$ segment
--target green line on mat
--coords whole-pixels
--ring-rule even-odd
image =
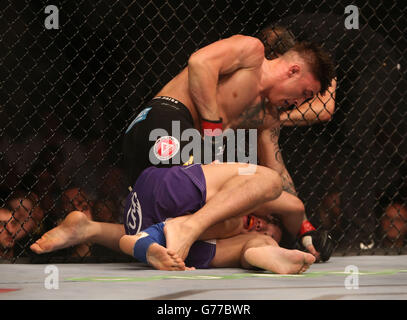
[[[66,281],[87,282],[140,282],[160,280],[214,280],[237,279],[251,278],[256,277],[265,279],[266,278],[304,278],[326,276],[332,275],[337,276],[344,276],[352,274],[355,275],[355,273],[349,273],[341,271],[321,271],[317,272],[309,272],[302,274],[282,275],[269,272],[247,273],[239,273],[228,275],[201,275],[197,274],[175,275],[163,275],[140,277],[122,277],[118,276],[112,277],[103,277],[105,276],[95,277],[67,278]],[[407,272],[407,270],[382,270],[378,271],[359,271],[358,275],[362,276],[375,275],[390,275]]]

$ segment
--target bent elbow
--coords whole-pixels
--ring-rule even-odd
[[[296,234],[299,232],[301,225],[302,222],[306,216],[305,211],[305,206],[303,202],[298,197],[296,200],[291,203],[291,216],[290,221],[292,221],[292,225],[295,231],[297,231],[292,234]]]
[[[298,217],[302,218],[305,214],[305,206],[303,202],[302,202],[298,197],[296,202],[295,200],[294,206],[294,210],[293,210]]]
[[[303,221],[306,217],[305,210],[305,206],[301,200],[299,199],[297,200],[295,204],[294,215],[293,220],[295,223],[293,222],[293,227],[295,231],[296,232],[293,232],[294,235],[298,234],[300,231],[301,225]]]
[[[191,55],[188,60],[188,68],[198,68],[203,67],[208,64],[208,56],[199,50],[198,50]]]
[[[200,52],[196,52],[192,54],[188,60],[188,66],[189,70],[197,68],[199,68],[200,65],[202,65],[202,59],[200,54],[198,53]]]

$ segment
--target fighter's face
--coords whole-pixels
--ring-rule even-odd
[[[248,215],[248,227],[249,225],[248,231],[251,232],[258,232],[269,236],[273,238],[276,242],[280,241],[282,236],[282,232],[280,228],[275,224],[268,222],[264,219],[254,216],[250,215],[249,217]]]
[[[288,107],[292,105],[300,106],[306,99],[309,99],[316,95],[320,90],[320,84],[310,72],[302,71],[298,68],[294,68],[288,71],[283,79],[271,88],[268,93],[268,98],[270,101],[272,106]]]

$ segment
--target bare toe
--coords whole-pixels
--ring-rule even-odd
[[[30,248],[30,249],[36,253],[38,253],[38,254],[43,252],[43,251],[40,246],[36,243],[35,243],[31,245]]]

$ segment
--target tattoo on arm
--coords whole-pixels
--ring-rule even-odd
[[[293,195],[298,196],[297,192],[296,192],[294,184],[288,172],[286,172],[281,175],[283,187],[283,190]]]
[[[282,179],[282,182],[283,190],[287,192],[296,196],[297,196],[297,192],[296,192],[294,184],[291,177],[288,172],[285,166],[283,158],[281,152],[279,148],[277,148],[277,150],[275,154],[275,158],[277,162],[281,165],[281,170],[280,175]]]
[[[279,137],[280,133],[280,127],[276,127],[278,128],[272,128],[271,131],[270,136],[271,140],[274,145],[274,149],[276,150],[275,155],[275,160],[283,166],[284,166],[284,163],[281,152],[278,142]]]
[[[284,163],[280,149],[279,150],[279,147],[275,153],[275,160],[279,163],[284,166]]]
[[[272,141],[275,141],[273,142],[278,143],[278,141],[280,133],[280,127],[275,127],[277,128],[272,128],[271,131],[271,137]]]
[[[280,127],[276,127],[278,128],[273,128],[271,131],[271,140],[273,141],[275,148],[276,152],[275,153],[275,160],[280,164],[282,168],[282,172],[280,174],[282,179],[283,189],[285,191],[296,196],[297,196],[297,192],[296,192],[294,184],[291,177],[287,171],[284,162],[281,151],[279,147],[278,140],[280,133]]]

